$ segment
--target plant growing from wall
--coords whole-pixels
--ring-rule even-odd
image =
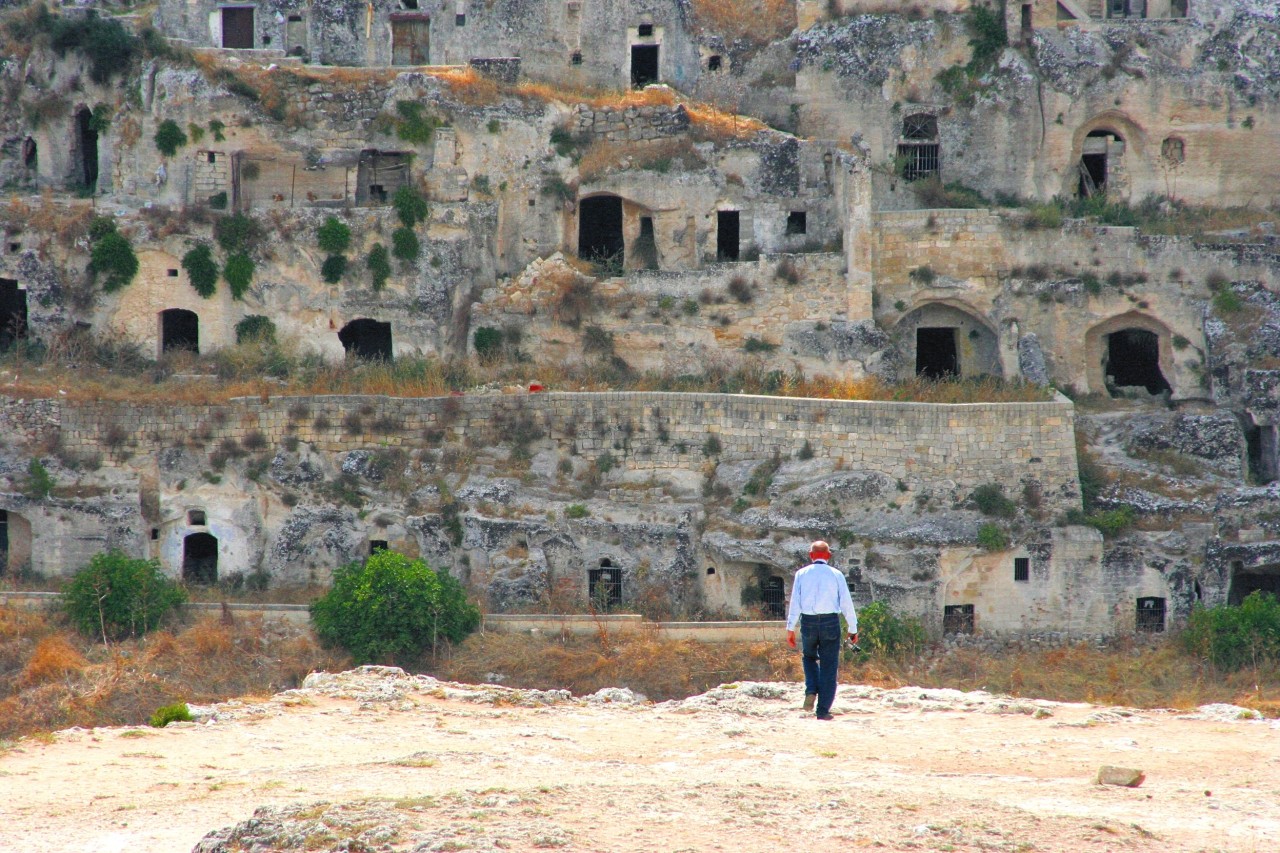
[[[241,300],[251,284],[255,270],[255,265],[252,259],[246,254],[242,252],[235,252],[228,256],[223,269],[223,278],[227,281],[234,299]]]
[[[174,156],[179,148],[187,144],[187,136],[173,119],[165,119],[160,123],[153,137],[157,149],[166,157]]]
[[[97,84],[106,84],[113,76],[123,73],[128,69],[139,49],[140,43],[117,19],[105,17],[89,16],[72,18],[51,15],[42,5],[28,28],[28,32],[20,34],[10,25],[10,32],[25,41],[39,35],[48,35],[50,47],[61,57],[71,50],[82,52],[89,61],[90,78]]]
[[[986,523],[979,528],[976,539],[978,546],[988,551],[1003,551],[1009,546],[1009,537],[999,525],[992,523]]]
[[[321,266],[321,272],[322,278],[326,283],[335,284],[341,280],[347,269],[347,259],[344,255],[337,254],[326,257]]]
[[[274,343],[276,339],[276,326],[270,318],[260,315],[247,315],[236,324],[235,331],[237,344],[252,343],[250,342]]]
[[[421,246],[418,238],[411,228],[401,226],[392,233],[392,254],[406,264],[410,264],[417,260],[421,252]]]
[[[397,117],[395,125],[396,134],[399,139],[415,144],[424,145],[430,143],[436,129],[440,127],[442,123],[436,117],[423,114],[423,106],[420,102],[400,100],[396,102],[396,109]]]
[[[182,258],[181,265],[187,273],[191,285],[202,298],[211,298],[216,291],[216,287],[219,273],[218,267],[213,258],[211,247],[204,243],[199,243],[187,252]]]
[[[385,548],[369,556],[363,563],[353,562],[335,571],[331,591],[311,604],[311,619],[318,637],[327,644],[344,647],[358,663],[406,661],[446,643],[458,643],[479,626],[480,610],[468,601],[461,585],[447,573],[433,571],[423,560],[410,558]]]
[[[482,326],[477,328],[473,336],[473,342],[476,353],[481,359],[492,360],[497,358],[502,351],[504,336],[501,330],[493,327]]]
[[[247,253],[257,246],[263,234],[260,224],[250,216],[241,212],[227,216],[221,217],[215,221],[213,232],[216,242],[227,253],[239,252]]]
[[[365,263],[371,275],[373,291],[381,291],[384,287],[392,272],[389,252],[382,243],[376,243],[367,254]]]
[[[91,112],[88,122],[89,129],[100,135],[104,134],[109,130],[112,116],[112,109],[108,104],[100,103],[95,105]]]
[[[412,228],[417,224],[426,220],[429,212],[429,207],[427,202],[417,190],[407,184],[399,187],[393,195],[393,205],[401,222],[405,227]]]
[[[156,628],[171,611],[187,599],[181,587],[163,573],[157,561],[131,558],[120,550],[95,555],[88,564],[76,573],[63,591],[62,607],[72,625],[87,636],[101,636],[105,644],[127,637],[136,637]]]
[[[213,136],[214,141],[219,142],[225,142],[225,124],[219,120],[213,119],[208,124],[209,131]]]
[[[90,224],[90,236],[93,241],[87,270],[94,281],[102,276],[102,287],[105,292],[114,292],[131,283],[139,270],[140,265],[130,242],[115,229],[114,221],[106,217],[98,217]]]
[[[23,493],[32,500],[44,500],[49,497],[56,483],[51,474],[39,459],[32,458],[29,463],[27,471],[27,478],[23,488]]]
[[[348,249],[351,239],[351,230],[347,225],[335,217],[331,216],[326,218],[322,225],[317,230],[317,237],[319,248],[331,255],[341,255]]]
[[[972,500],[979,511],[985,515],[1003,518],[1011,518],[1016,515],[1017,509],[1013,501],[1005,495],[1003,487],[998,484],[991,483],[978,486],[972,494]]]

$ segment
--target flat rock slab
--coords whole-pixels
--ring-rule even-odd
[[[1096,784],[1128,787],[1135,788],[1141,786],[1145,779],[1145,773],[1138,769],[1128,768],[1109,765],[1103,765],[1099,769],[1095,779]]]

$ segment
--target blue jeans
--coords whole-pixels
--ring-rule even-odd
[[[817,694],[816,715],[821,717],[829,712],[835,697],[841,640],[840,613],[814,615],[801,615],[802,655],[806,694]]]

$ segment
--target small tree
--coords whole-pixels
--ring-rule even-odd
[[[411,657],[429,649],[434,650],[443,642],[458,642],[479,626],[480,610],[468,601],[460,583],[445,572],[435,572],[421,559],[411,559],[394,551],[385,549],[376,552],[362,563],[353,562],[335,571],[331,590],[311,605],[311,619],[318,637],[327,644],[344,647],[360,663],[394,660]]]
[[[62,599],[63,608],[72,624],[86,636],[101,636],[104,642],[139,636],[157,627],[169,612],[187,599],[180,585],[162,573],[158,561],[131,558],[118,549],[93,556],[88,565],[76,573],[64,591]]]
[[[351,241],[351,231],[348,226],[335,217],[329,216],[317,230],[318,245],[322,250],[331,255],[341,255],[347,250]]]

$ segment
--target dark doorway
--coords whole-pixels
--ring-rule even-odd
[[[38,166],[38,147],[36,142],[31,136],[24,139],[22,146],[22,157],[24,166],[30,170],[36,170]]]
[[[578,252],[581,259],[616,267],[620,270],[624,261],[623,215],[621,198],[613,195],[601,195],[583,199],[579,205],[579,231]]]
[[[367,360],[382,360],[389,361],[393,359],[391,323],[362,318],[349,323],[340,330],[339,338],[348,357],[355,357]]]
[[[930,379],[940,379],[956,377],[960,374],[957,344],[957,329],[953,327],[921,327],[917,329],[916,354],[916,375]]]
[[[1228,594],[1228,605],[1239,606],[1251,593],[1260,591],[1280,597],[1280,565],[1274,565],[1255,567],[1246,572],[1241,561],[1233,561]]]
[[[1138,632],[1159,633],[1165,630],[1166,603],[1164,598],[1158,597],[1143,597],[1136,600],[1136,618],[1135,627]]]
[[[98,142],[98,133],[94,128],[91,111],[82,105],[76,112],[73,133],[73,162],[75,182],[89,192],[95,191],[99,173]]]
[[[0,278],[0,352],[7,350],[18,341],[26,337],[28,315],[26,291],[19,288],[16,280]]]
[[[786,222],[785,231],[786,235],[803,235],[807,233],[807,212],[803,211],[790,211]]]
[[[412,65],[429,65],[430,26],[428,17],[420,14],[397,14],[391,16],[392,38],[392,64],[397,66]]]
[[[1272,425],[1255,425],[1247,417],[1244,432],[1246,441],[1248,473],[1250,482],[1256,485],[1264,485],[1277,479],[1277,440],[1276,427]]]
[[[186,350],[199,353],[199,319],[196,313],[183,309],[167,309],[161,313],[161,352],[165,353],[173,351]]]
[[[1079,174],[1078,193],[1079,197],[1089,197],[1095,194],[1106,193],[1109,169],[1108,158],[1108,149],[1113,139],[1120,139],[1114,133],[1104,130],[1096,130],[1089,133],[1084,140],[1081,159],[1078,168]]]
[[[633,88],[642,88],[648,84],[659,82],[659,45],[631,45],[631,84]]]
[[[1029,42],[1033,36],[1033,27],[1032,4],[1028,3],[1024,3],[1021,7],[1020,24],[1021,38],[1024,43]]]
[[[770,617],[776,619],[785,618],[786,611],[784,582],[782,578],[777,576],[771,576],[764,581],[762,588],[762,595],[761,600],[763,608]]]
[[[356,204],[386,204],[399,188],[409,183],[409,154],[402,152],[382,152],[375,150],[361,151],[357,171]]]
[[[590,602],[595,608],[602,610],[610,609],[621,604],[622,600],[622,570],[618,568],[600,568],[588,570],[588,594]]]
[[[1163,376],[1159,364],[1159,339],[1155,332],[1139,329],[1124,329],[1107,336],[1107,353],[1104,370],[1112,396],[1117,396],[1120,389],[1127,387],[1142,387],[1152,395],[1170,391],[1171,387]]]
[[[387,540],[370,540],[369,545],[369,553],[372,555],[380,551],[388,550],[389,545]]]
[[[740,253],[740,212],[735,210],[723,210],[717,212],[717,261],[738,261]]]
[[[285,48],[288,55],[295,56],[304,56],[307,51],[307,27],[303,16],[299,14],[292,14],[287,17],[285,36]]]
[[[8,512],[0,509],[0,575],[4,574],[8,567],[9,536],[8,531]]]
[[[634,248],[634,253],[639,266],[644,269],[653,270],[658,269],[658,257],[653,217],[649,216],[642,216],[639,221],[640,229]]]
[[[254,40],[254,9],[250,7],[222,8],[222,47],[230,49],[253,49],[255,45]]]
[[[218,575],[218,539],[209,533],[201,532],[187,535],[184,540],[183,553],[182,578],[184,582],[206,585],[216,584]]]
[[[943,629],[944,635],[951,634],[973,634],[975,621],[974,614],[974,605],[970,604],[964,605],[950,605],[944,606],[944,612]]]

